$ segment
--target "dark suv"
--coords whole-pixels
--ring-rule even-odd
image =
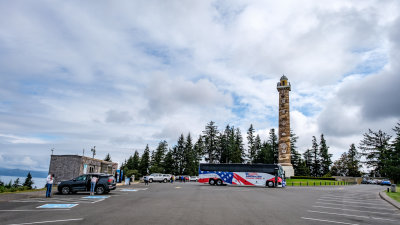
[[[116,183],[114,178],[112,175],[101,173],[90,173],[92,174],[88,174],[82,175],[71,180],[63,181],[61,181],[58,185],[58,192],[62,194],[64,194],[75,193],[79,191],[83,191],[85,192],[90,191],[91,182],[91,178],[94,176],[98,178],[98,181],[95,188],[96,194],[104,194],[116,189]]]

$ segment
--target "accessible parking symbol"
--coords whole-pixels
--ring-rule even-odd
[[[44,208],[48,209],[49,208],[62,209],[66,209],[74,207],[78,205],[79,204],[45,204],[36,208]]]

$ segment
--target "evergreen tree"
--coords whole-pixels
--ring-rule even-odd
[[[329,147],[327,146],[326,141],[323,134],[321,134],[321,138],[319,146],[319,156],[321,164],[321,170],[320,175],[325,175],[329,173],[332,162],[331,160],[332,154],[329,154],[328,151]]]
[[[173,163],[173,170],[172,174],[176,175],[180,175],[179,170],[179,166],[180,160],[178,152],[178,147],[176,146],[174,146],[171,153],[172,153]]]
[[[299,161],[297,169],[295,172],[295,175],[298,176],[310,176],[310,170],[307,166],[306,162],[300,158]]]
[[[164,140],[165,141],[160,141],[156,150],[152,152],[151,168],[151,172],[154,173],[162,173],[164,170],[164,168],[162,168],[162,162],[164,158],[164,156],[168,149],[168,145],[166,141]]]
[[[260,135],[259,137],[258,133],[255,139],[255,157],[253,161],[250,163],[255,163],[257,160],[258,156],[260,153],[262,145]]]
[[[339,159],[334,162],[332,167],[331,170],[331,175],[336,176],[346,176],[349,174],[348,167],[349,163],[348,162],[348,158],[349,158],[346,152],[344,153],[343,153]]]
[[[197,141],[194,146],[195,159],[196,167],[197,169],[199,166],[199,162],[202,160],[203,156],[203,142],[202,137],[200,134],[199,137]]]
[[[185,143],[185,139],[182,133],[179,138],[176,146],[176,150],[174,160],[178,161],[177,162],[177,172],[179,175],[183,175],[184,169],[184,159]]]
[[[134,170],[139,170],[140,160],[139,154],[137,150],[134,153],[133,157],[132,158],[132,164],[131,168]]]
[[[185,144],[184,153],[184,174],[191,176],[194,176],[196,173],[197,175],[197,168],[195,163],[196,161],[196,155],[193,147],[192,140],[190,133],[187,136]]]
[[[388,152],[387,152],[386,156],[383,161],[384,166],[385,164],[384,170],[383,168],[385,174],[390,178],[394,180],[394,183],[399,184],[400,182],[400,123],[397,123],[397,126],[393,129],[395,132],[395,137],[393,142],[392,142]]]
[[[312,153],[310,149],[308,149],[304,152],[303,156],[304,158],[304,162],[306,166],[308,173],[309,173],[308,176],[311,176],[313,165],[313,160]]]
[[[373,168],[373,173],[377,176],[386,176],[385,166],[384,162],[390,148],[389,141],[391,136],[385,133],[380,130],[378,132],[374,132],[369,129],[369,132],[364,134],[364,138],[365,139],[361,140],[359,148],[362,150],[362,155],[366,157],[366,165]]]
[[[20,182],[18,177],[15,181],[14,179],[14,182],[12,186],[12,187],[16,188],[20,186]]]
[[[206,156],[205,160],[210,163],[215,163],[219,162],[220,157],[218,155],[218,142],[217,138],[219,133],[217,129],[217,127],[213,121],[210,121],[205,128],[205,131],[203,131],[204,137],[204,148],[206,155]]]
[[[361,169],[360,161],[360,157],[358,152],[354,144],[351,144],[347,154],[347,176],[357,177],[361,176],[360,167]]]
[[[111,157],[109,153],[107,153],[106,158],[105,156],[104,161],[112,162]]]
[[[317,141],[315,136],[313,136],[311,152],[312,158],[313,159],[312,162],[311,175],[315,177],[319,177],[321,174],[321,163],[318,145]]]
[[[148,175],[150,164],[150,150],[148,145],[147,144],[143,154],[141,158],[139,171],[140,173],[140,175],[145,176],[147,173]]]
[[[253,125],[251,124],[247,132],[248,148],[248,153],[249,161],[252,162],[255,160],[257,152],[256,151],[256,146],[254,134],[255,130],[253,127]]]
[[[278,139],[276,135],[275,130],[276,129],[272,128],[269,133],[269,139],[268,141],[270,146],[273,153],[273,163],[278,163]]]
[[[169,150],[165,156],[163,164],[164,172],[166,174],[174,174],[175,172],[174,163],[173,154],[172,150]]]
[[[298,137],[291,129],[290,131],[290,140],[291,164],[292,164],[294,171],[294,173],[297,177],[298,175],[296,174],[304,173],[303,171],[299,172],[299,169],[301,161],[301,154],[297,151],[297,147],[296,145]],[[304,168],[301,168],[301,170],[304,170]]]
[[[28,187],[28,189],[32,189],[32,185],[35,183],[32,181],[32,177],[30,172],[28,172],[27,176],[24,183],[23,182],[23,186]]]
[[[256,162],[257,163],[271,164],[274,163],[274,155],[273,151],[269,142],[263,142],[260,150],[258,155],[257,153]]]
[[[239,128],[237,128],[235,133],[234,135],[235,139],[234,144],[234,148],[233,150],[231,159],[232,163],[243,163],[244,161],[245,152],[244,150],[243,143],[243,139]]]
[[[227,125],[224,132],[222,133],[218,136],[219,150],[221,153],[220,163],[228,163],[229,161],[230,153],[229,140],[231,129],[229,125]]]

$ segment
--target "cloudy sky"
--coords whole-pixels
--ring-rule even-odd
[[[199,1],[0,1],[0,167],[48,170],[50,150],[54,148],[56,154],[82,154],[83,148],[89,156],[91,147],[96,146],[97,158],[104,158],[109,151],[113,160],[121,162],[136,150],[142,151],[147,143],[153,150],[160,140],[167,140],[171,148],[181,133],[198,136],[208,121],[215,121],[221,130],[228,124],[241,128],[243,135],[252,123],[264,140],[270,128],[276,128],[278,119],[278,95],[276,84],[284,73],[291,83],[291,126],[299,138],[299,151],[304,152],[311,144],[311,137],[324,133],[335,160],[353,143],[357,145],[368,128],[375,130],[381,129],[389,133],[400,118],[400,21],[400,1],[371,1]]]

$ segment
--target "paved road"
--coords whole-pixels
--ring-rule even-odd
[[[0,202],[0,224],[44,224],[175,224],[308,224],[400,224],[400,211],[379,198],[378,194],[384,187],[373,185],[366,185],[331,187],[291,187],[274,189],[253,187],[213,186],[194,183],[186,183],[164,184],[154,183],[147,186],[137,184],[126,187],[120,187],[106,196],[109,198],[99,199],[87,199],[88,194],[69,195],[65,196],[56,195],[52,198],[27,198]],[[78,204],[72,208],[68,209],[42,209],[37,207],[49,203],[58,204]]]

